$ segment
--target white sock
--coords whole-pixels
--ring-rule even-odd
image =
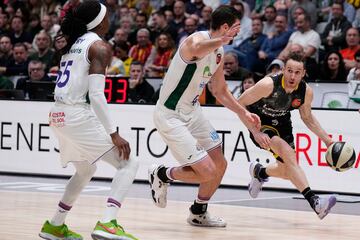
[[[117,214],[120,207],[121,207],[121,203],[112,198],[108,198],[107,203],[107,205],[105,209],[104,215],[101,221],[102,223],[106,223],[111,221],[112,220],[117,218]]]
[[[65,204],[60,201],[58,205],[58,208],[55,214],[51,220],[50,223],[55,226],[59,226],[63,224],[64,224],[65,220],[66,217],[68,212],[69,212],[71,208],[72,207]]]

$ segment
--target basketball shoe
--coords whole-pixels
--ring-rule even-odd
[[[315,199],[314,209],[320,219],[322,219],[330,212],[331,208],[335,205],[337,200],[335,196],[333,195],[329,195],[331,196],[322,197],[324,196],[317,197],[316,201]]]
[[[149,183],[150,183],[152,197],[153,201],[156,206],[161,208],[165,208],[167,203],[167,189],[169,184],[162,181],[158,176],[158,170],[163,167],[165,167],[163,165],[159,165],[153,164],[148,170]]]
[[[249,184],[248,185],[248,189],[249,193],[252,198],[257,198],[259,193],[261,192],[263,184],[268,181],[268,178],[264,179],[261,179],[257,177],[258,173],[260,170],[262,166],[260,163],[252,162],[251,163],[249,169],[250,177],[251,175],[251,180]]]
[[[56,226],[52,225],[49,221],[46,221],[43,225],[40,233],[39,234],[40,237],[49,240],[83,240],[83,237],[79,234],[76,233],[68,229],[67,225],[63,224],[64,225]]]
[[[136,238],[130,234],[126,233],[123,228],[119,225],[118,225],[116,220],[114,219],[109,222],[105,223],[102,223],[98,221],[91,235],[94,240],[137,240],[137,238]]]
[[[194,215],[190,209],[190,214],[188,218],[187,217],[187,221],[190,225],[204,227],[226,227],[227,224],[224,219],[217,217],[211,217],[207,210],[204,214],[198,214],[200,215],[195,214]]]

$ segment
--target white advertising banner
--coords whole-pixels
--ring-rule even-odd
[[[72,175],[74,170],[70,164],[68,168],[61,168],[59,157],[57,141],[48,125],[48,111],[53,103],[43,102],[0,101],[1,116],[0,121],[0,172],[9,172],[58,175]],[[292,117],[298,162],[303,168],[313,189],[318,190],[355,193],[360,194],[360,174],[359,170],[360,158],[359,152],[360,132],[359,122],[360,114],[356,111],[316,110],[314,114],[327,132],[332,135],[334,140],[343,140],[348,142],[354,147],[357,154],[355,168],[343,173],[335,172],[327,166],[325,159],[325,145],[313,134],[303,124],[297,111],[294,111]],[[138,157],[141,163],[136,179],[141,180],[147,179],[147,169],[153,163],[163,163],[169,166],[176,166],[176,162],[156,131],[153,124],[152,117],[154,106],[148,105],[114,105],[110,105],[111,114],[119,129],[120,134],[130,142],[133,154]],[[223,141],[223,150],[228,161],[228,168],[222,184],[240,186],[247,186],[249,179],[248,167],[249,161],[258,160],[264,164],[274,161],[271,154],[263,150],[258,149],[251,141],[247,130],[234,113],[222,107],[204,107],[203,112],[214,125]],[[98,169],[95,176],[109,178],[113,177],[114,171],[109,165],[99,162]],[[265,186],[279,188],[294,188],[288,181],[272,178]]]

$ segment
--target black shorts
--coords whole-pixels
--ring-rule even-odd
[[[278,136],[288,143],[293,149],[295,149],[294,140],[294,138],[292,132],[292,127],[290,126],[281,126],[276,128],[272,126],[268,125],[262,125],[260,131],[268,135],[270,139],[275,136]],[[254,138],[253,134],[250,131],[250,137],[254,144],[258,147],[262,149],[259,144],[258,144]],[[271,150],[269,151],[273,154],[275,158],[281,162],[283,162],[283,160]]]

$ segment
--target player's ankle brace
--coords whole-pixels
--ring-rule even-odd
[[[190,209],[192,213],[197,215],[202,214],[204,214],[207,210],[207,208],[208,204],[206,203],[197,203],[195,200],[194,203],[190,208]]]
[[[166,173],[168,168],[164,167],[161,167],[158,171],[158,176],[160,179],[162,181],[166,183],[168,183],[172,181],[167,175]]]

